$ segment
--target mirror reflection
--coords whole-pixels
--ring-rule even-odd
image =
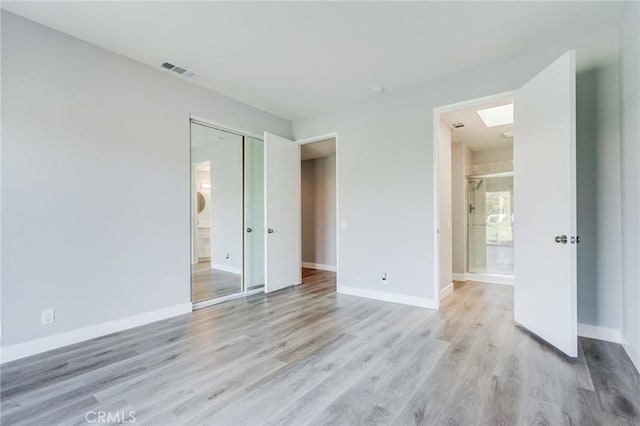
[[[247,290],[255,290],[264,286],[264,245],[265,241],[264,216],[264,144],[262,140],[245,136],[245,273],[244,277]]]
[[[192,299],[194,303],[242,292],[243,198],[243,141],[241,136],[193,122],[191,126],[192,194],[192,269],[191,289]]]

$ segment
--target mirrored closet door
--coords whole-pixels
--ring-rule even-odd
[[[245,234],[244,273],[245,287],[248,292],[263,288],[265,281],[265,255],[264,202],[265,198],[264,187],[264,142],[260,140],[245,135],[244,154],[245,202]]]
[[[243,136],[191,121],[191,155],[192,183],[191,187],[192,209],[191,231],[192,237],[191,297],[193,304],[226,297],[243,292],[243,246],[244,242],[243,205]]]

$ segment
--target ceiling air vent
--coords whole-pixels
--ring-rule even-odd
[[[197,74],[182,67],[177,66],[168,62],[161,63],[161,67],[167,70],[172,71],[176,73],[185,77],[192,78],[198,77],[197,76]]]
[[[450,124],[450,128],[454,130],[457,129],[459,129],[465,127],[464,123],[460,122],[456,123],[454,123]]]

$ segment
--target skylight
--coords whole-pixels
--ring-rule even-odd
[[[513,123],[513,104],[504,105],[490,108],[479,110],[477,112],[484,123],[488,128]]]

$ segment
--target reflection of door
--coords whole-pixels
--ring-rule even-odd
[[[570,356],[577,356],[576,246],[572,242],[576,228],[575,167],[575,51],[570,51],[555,61],[516,92],[514,106],[514,196],[518,212],[515,224],[515,243],[516,247],[514,304],[515,318],[517,322]]]
[[[269,133],[265,133],[264,148],[265,166],[265,226],[267,230],[265,248],[265,292],[272,292],[301,282],[300,258],[301,254],[301,206],[301,170],[300,147],[298,143],[283,138]]]

